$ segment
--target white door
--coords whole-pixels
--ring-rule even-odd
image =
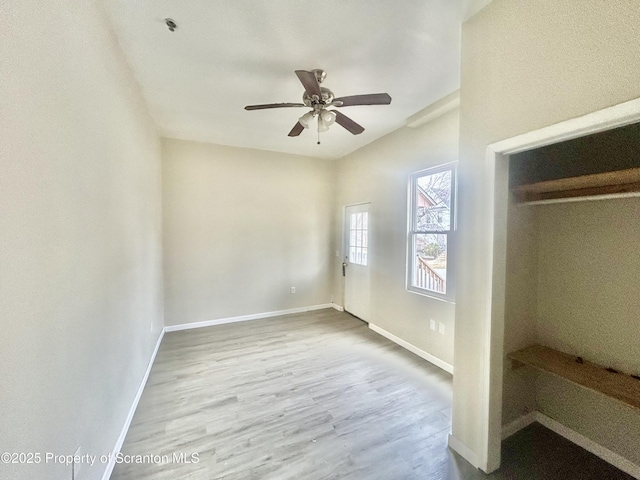
[[[344,306],[346,311],[365,321],[369,321],[370,286],[369,253],[369,203],[350,206],[345,207],[343,274],[344,278]]]

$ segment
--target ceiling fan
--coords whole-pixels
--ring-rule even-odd
[[[341,107],[365,105],[387,105],[391,103],[391,96],[387,93],[355,95],[335,98],[333,92],[327,88],[320,85],[326,77],[326,71],[319,69],[315,69],[311,71],[297,70],[295,72],[305,89],[302,99],[302,103],[277,103],[245,106],[245,110],[255,110],[291,107],[308,107],[312,109],[300,117],[298,121],[288,134],[289,138],[297,136],[306,128],[310,128],[312,120],[316,117],[318,118],[318,133],[326,131],[334,122],[339,124],[351,133],[357,135],[364,131],[363,127],[337,110],[329,110],[330,107]]]

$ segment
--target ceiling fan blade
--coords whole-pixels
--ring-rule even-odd
[[[390,104],[392,99],[388,93],[378,93],[374,94],[370,94],[356,95],[337,98],[334,99],[334,102],[342,102],[341,107],[349,106],[366,105],[386,105]]]
[[[288,136],[291,137],[299,136],[302,131],[304,130],[304,126],[299,122],[296,123],[296,124],[289,133]]]
[[[271,104],[266,104],[254,105],[244,106],[245,110],[256,110],[276,108],[293,107],[302,107],[306,106],[302,103],[273,103]]]
[[[351,119],[340,112],[335,110],[333,110],[336,116],[335,122],[342,126],[351,133],[355,135],[362,133],[365,129],[360,125]]]
[[[322,98],[322,95],[319,83],[318,82],[315,73],[313,72],[301,70],[296,70],[295,72],[304,87],[306,92],[310,95],[316,95],[320,98]]]

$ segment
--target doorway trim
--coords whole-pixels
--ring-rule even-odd
[[[504,345],[507,219],[509,193],[508,188],[508,157],[513,154],[639,122],[640,118],[640,98],[625,102],[488,145],[485,156],[486,188],[488,209],[485,217],[488,227],[488,244],[491,250],[487,253],[485,267],[491,278],[484,291],[486,309],[483,315],[484,328],[482,361],[483,365],[481,409],[482,414],[481,433],[482,442],[478,466],[487,473],[494,471],[500,466],[502,431],[502,385]]]

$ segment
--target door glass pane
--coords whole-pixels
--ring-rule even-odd
[[[451,223],[451,199],[452,195],[451,188],[452,170],[444,171],[422,176],[416,179],[415,200],[415,215],[414,220],[417,231],[446,231],[450,229]]]
[[[367,257],[366,249],[362,247],[368,247],[368,212],[361,212],[359,213],[352,213],[349,217],[349,243],[348,247],[349,257],[349,262],[352,263],[362,265],[367,265]]]
[[[413,248],[413,252],[415,263],[412,281],[412,286],[444,294],[446,293],[447,253],[447,234],[414,234]]]

